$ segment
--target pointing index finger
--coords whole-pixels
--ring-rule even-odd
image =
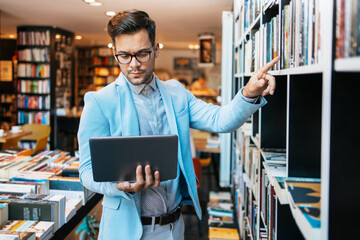
[[[260,68],[260,72],[263,73],[264,73],[268,72],[271,67],[272,67],[279,61],[280,57],[279,56],[275,58],[266,64],[264,66]]]

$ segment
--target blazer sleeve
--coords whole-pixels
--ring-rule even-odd
[[[99,193],[109,196],[117,197],[123,197],[129,200],[131,195],[117,189],[116,183],[108,182],[94,182],[93,176],[91,158],[89,144],[89,140],[91,137],[102,136],[110,136],[110,128],[109,123],[104,116],[101,107],[100,107],[96,98],[96,93],[90,93],[85,94],[84,101],[85,99],[85,105],[81,116],[79,128],[78,133],[78,139],[80,155],[80,164],[79,168],[80,180],[83,185],[90,190]]]
[[[209,104],[197,98],[188,91],[188,96],[190,124],[190,127],[206,131],[223,133],[226,132],[230,132],[234,131],[238,128],[255,112],[261,107],[266,104],[265,98],[261,96],[260,97],[257,104],[247,102],[242,96],[239,91],[230,103],[221,107],[213,104]]]

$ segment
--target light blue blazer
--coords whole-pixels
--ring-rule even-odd
[[[141,209],[140,202],[140,194],[133,195],[117,190],[116,183],[104,182],[94,182],[93,178],[89,144],[89,138],[97,136],[116,136],[139,135],[139,127],[137,114],[130,90],[121,72],[117,80],[97,92],[90,92],[85,95],[85,106],[81,117],[78,136],[80,155],[80,165],[79,169],[81,182],[87,188],[95,192],[104,194],[102,219],[101,219],[99,239],[114,240],[124,239],[129,240],[142,238],[142,226],[140,218]],[[178,150],[178,162],[187,186],[179,186],[185,188],[194,205],[197,215],[201,218],[201,212],[196,185],[196,180],[190,148],[190,128],[213,132],[227,132],[234,131],[244,123],[248,117],[267,102],[261,96],[259,104],[251,104],[247,102],[238,94],[229,105],[221,107],[206,103],[196,98],[176,80],[160,81],[154,74],[156,82],[164,103],[171,134],[177,135],[179,139]]]

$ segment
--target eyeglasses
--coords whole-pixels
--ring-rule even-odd
[[[126,53],[127,52],[116,54],[115,55],[116,60],[121,64],[129,64],[132,60],[134,56],[138,62],[143,63],[147,62],[149,61],[151,57],[151,53],[154,49],[154,45],[151,49],[152,50],[143,50],[138,52],[134,54]]]

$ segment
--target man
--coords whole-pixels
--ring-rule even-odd
[[[234,97],[233,101],[228,105],[221,107],[206,103],[196,98],[176,80],[160,81],[153,73],[155,61],[159,54],[159,44],[155,42],[155,24],[145,12],[134,10],[117,13],[108,23],[108,32],[114,43],[114,55],[121,69],[121,73],[115,82],[96,92],[90,92],[85,95],[85,105],[81,118],[78,134],[80,150],[80,178],[84,186],[93,191],[104,194],[102,221],[101,219],[99,239],[184,239],[184,225],[181,214],[181,206],[187,201],[194,205],[197,215],[201,219],[201,211],[197,193],[196,182],[190,148],[190,127],[206,131],[219,132],[226,132],[233,131],[242,125],[249,116],[266,103],[265,99],[260,95],[273,94],[275,87],[275,81],[274,77],[266,73],[279,59],[275,59],[256,72],[244,89]],[[149,165],[136,167],[136,183],[124,182],[120,183],[94,182],[89,147],[89,138],[96,136],[157,135],[173,134],[179,137],[178,152],[178,171],[177,178],[169,181],[160,182],[160,174],[157,170],[153,175]],[[145,167],[145,177],[142,173],[142,167]],[[140,152],[142,146],[138,146]]]

